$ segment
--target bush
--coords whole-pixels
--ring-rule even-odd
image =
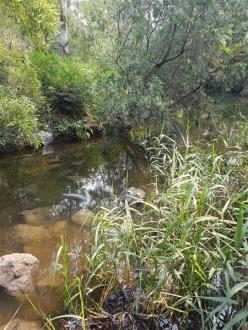
[[[32,101],[38,105],[40,105],[43,103],[44,99],[41,93],[41,86],[40,82],[37,77],[37,74],[34,68],[24,63],[22,63],[17,66],[13,66],[13,65],[8,68],[8,85],[12,87],[16,90],[17,95],[21,96],[25,96],[32,100]]]
[[[16,95],[21,96],[26,96],[39,106],[43,105],[44,99],[41,92],[41,84],[38,78],[37,73],[35,69],[32,65],[27,56],[23,51],[16,49],[9,49],[0,43],[0,83],[1,83],[15,91]]]
[[[76,137],[77,139],[82,140],[86,140],[90,138],[90,135],[86,128],[84,123],[80,120],[74,121],[70,121],[66,119],[63,119],[58,126],[58,130],[60,134],[71,135]]]
[[[96,69],[87,64],[83,64],[74,58],[64,58],[57,54],[47,54],[40,51],[36,51],[30,54],[30,58],[38,73],[41,81],[44,93],[49,99],[53,108],[67,115],[72,115],[76,116],[84,114],[87,108],[92,102],[95,82],[96,80]]]
[[[13,93],[6,89],[0,88],[0,147],[21,147],[29,145],[34,147],[38,147],[40,143],[40,140],[37,134],[37,121],[36,108],[34,103],[25,96],[17,96]]]

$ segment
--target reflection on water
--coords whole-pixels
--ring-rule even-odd
[[[72,213],[82,209],[90,209],[94,211],[101,205],[106,206],[114,200],[114,195],[119,195],[124,191],[126,186],[143,187],[148,181],[146,163],[143,151],[135,145],[122,139],[110,138],[105,140],[77,143],[66,143],[49,146],[37,152],[24,152],[0,156],[0,255],[16,252],[22,252],[31,253],[40,260],[40,272],[36,292],[29,298],[41,309],[47,313],[61,308],[62,279],[57,277],[53,282],[54,288],[50,291],[51,275],[51,269],[55,260],[61,234],[66,231],[67,240],[70,247],[70,258],[76,262],[76,256],[79,250],[88,251],[89,247],[86,230],[79,231],[77,226],[69,222],[70,201],[62,197],[62,193],[77,193],[83,197],[81,201],[72,202]],[[23,304],[17,316],[23,319],[34,319],[38,317],[29,303],[24,303],[22,298],[17,299],[0,292],[0,325],[8,322],[21,303]],[[31,212],[22,212],[25,210],[34,210]]]

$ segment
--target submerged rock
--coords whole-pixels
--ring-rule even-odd
[[[75,175],[71,175],[67,177],[68,179],[69,180],[77,184],[78,186],[84,178],[81,176]]]
[[[39,131],[38,134],[38,135],[41,139],[42,140],[42,144],[45,146],[53,142],[54,138],[52,133],[50,132],[43,131]]]
[[[89,225],[93,219],[94,219],[95,215],[94,213],[87,209],[83,209],[83,210],[78,211],[72,215],[71,219],[75,224],[80,225]]]
[[[54,146],[50,145],[46,145],[43,147],[42,154],[42,155],[46,155],[53,154],[55,149],[54,150]]]
[[[66,230],[67,225],[66,221],[60,220],[62,221],[58,221],[52,225],[51,230],[53,237],[57,238],[61,236]]]
[[[43,243],[47,242],[52,239],[50,232],[42,226],[34,226],[27,224],[19,224],[14,227],[15,232],[15,237],[18,242],[25,244],[35,244],[39,241]]]
[[[70,164],[73,166],[81,166],[82,165],[82,161],[75,161]]]
[[[40,268],[45,269],[49,269],[47,268],[51,267],[52,262],[55,258],[55,255],[53,258],[53,252],[54,254],[57,253],[52,251],[57,251],[57,242],[51,242],[55,244],[53,245],[35,244],[25,245],[23,248],[24,253],[28,253],[33,255],[37,258],[38,258],[40,264]]]
[[[61,163],[61,160],[60,155],[54,155],[52,158],[47,160],[46,163],[49,164],[57,164]]]
[[[21,292],[29,292],[34,289],[33,282],[33,277],[37,274],[39,262],[37,258],[30,254],[20,253],[15,253],[13,254],[5,255],[0,258],[0,287],[4,288],[8,293],[16,295]]]
[[[49,220],[52,216],[52,211],[50,208],[46,207],[39,207],[41,208],[37,208],[30,210],[25,210],[20,213],[19,213],[18,217],[24,222],[27,224],[29,224],[33,225],[38,224],[43,221],[45,220]]]
[[[85,197],[79,194],[71,193],[63,193],[62,196],[63,197],[67,199],[75,201],[80,202],[85,200]]]
[[[42,274],[42,276],[40,276],[37,286],[39,288],[48,289],[48,291],[52,287],[58,290],[59,292],[59,290],[63,291],[63,286],[64,282],[62,274],[57,272],[55,274],[51,274],[48,272],[44,273],[46,274]]]
[[[31,185],[26,186],[23,188],[23,192],[24,192],[31,195],[37,195],[37,194],[39,190],[38,186],[35,182],[34,184],[29,184]]]
[[[10,324],[2,325],[4,326],[0,327],[0,330],[6,330],[4,329],[13,330],[40,330],[44,329],[41,324],[40,322],[36,321],[27,321],[19,319],[14,319],[16,320],[12,320]]]

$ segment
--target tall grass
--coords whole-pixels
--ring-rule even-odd
[[[95,220],[89,233],[91,244],[91,252],[87,255],[80,255],[86,269],[81,279],[72,279],[70,287],[70,311],[84,318],[95,313],[102,314],[102,305],[107,295],[116,288],[123,287],[140,288],[144,293],[143,298],[132,307],[136,312],[161,317],[169,311],[182,313],[186,327],[188,317],[194,312],[199,316],[202,329],[231,329],[235,326],[243,326],[248,316],[247,301],[247,254],[248,250],[247,237],[248,220],[247,215],[248,206],[247,171],[248,158],[247,153],[240,151],[232,153],[226,149],[220,155],[212,144],[205,151],[191,144],[187,138],[181,146],[164,136],[154,139],[148,151],[150,168],[154,182],[151,191],[142,205],[130,204],[126,201],[124,207],[117,206],[111,210],[102,208]],[[230,165],[229,157],[236,157],[238,161]],[[65,297],[68,302],[68,288],[65,288]],[[233,308],[231,314],[226,316],[231,306]],[[142,304],[142,299],[147,302]]]

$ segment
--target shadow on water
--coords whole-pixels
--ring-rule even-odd
[[[87,231],[82,230],[78,236],[78,226],[69,222],[70,201],[62,196],[63,193],[74,193],[82,195],[81,201],[72,203],[72,212],[82,209],[97,211],[97,206],[107,206],[114,201],[114,196],[121,194],[125,190],[126,186],[140,188],[145,186],[149,181],[147,166],[144,151],[139,147],[125,139],[119,138],[110,138],[106,139],[77,143],[62,143],[49,146],[37,152],[22,152],[0,156],[0,255],[17,252],[31,253],[40,260],[40,270],[36,292],[30,298],[34,304],[47,313],[60,309],[60,299],[63,288],[62,279],[58,278],[53,285],[53,289],[50,293],[51,275],[61,235],[66,232],[72,258],[74,249],[88,249]],[[37,315],[30,304],[26,301],[25,297],[11,297],[0,291],[0,325],[8,322],[18,307],[23,304],[17,316],[29,320],[36,319]],[[25,210],[34,210],[30,212],[22,212]]]

